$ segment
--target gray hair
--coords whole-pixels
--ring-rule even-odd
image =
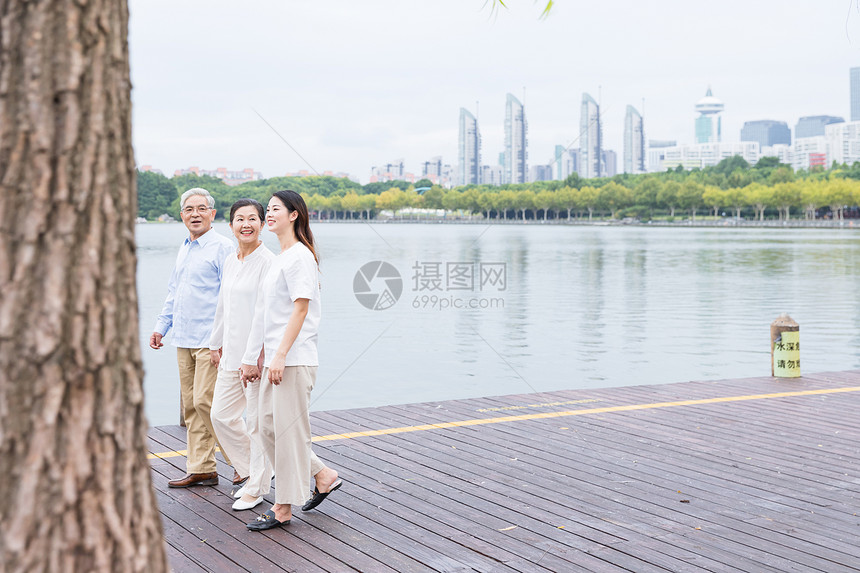
[[[181,195],[180,206],[181,209],[185,207],[185,204],[188,198],[195,195],[200,196],[206,197],[208,202],[208,206],[211,210],[215,208],[215,200],[207,190],[202,188],[193,188],[186,191]]]

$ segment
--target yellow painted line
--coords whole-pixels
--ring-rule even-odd
[[[178,450],[176,451],[172,451],[157,453],[152,453],[148,454],[147,459],[160,459],[176,457],[187,457],[187,450]],[[219,447],[216,447],[216,453],[221,451]]]
[[[538,413],[465,420],[391,428],[319,436],[312,438],[313,442],[332,441],[423,431],[483,425],[594,414],[598,414],[697,405],[737,402],[778,398],[834,394],[860,391],[860,386],[851,387],[735,396],[714,398],[638,404]],[[149,458],[162,458],[185,455],[185,451],[149,454]]]

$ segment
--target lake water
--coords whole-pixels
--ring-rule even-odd
[[[860,368],[860,298],[858,294],[860,234],[852,230],[604,227],[600,226],[317,223],[313,225],[321,258],[323,315],[319,343],[320,367],[311,409],[325,410],[529,392],[769,375],[769,323],[786,311],[801,325],[803,373]],[[138,280],[147,413],[151,425],[177,424],[179,394],[175,352],[169,341],[160,352],[146,346],[166,292],[166,284],[186,228],[178,224],[138,224]],[[382,301],[383,310],[368,309],[355,296],[355,288],[375,293],[396,285],[396,277],[375,277],[375,267],[364,267],[365,285],[355,277],[364,264],[382,260],[401,275],[402,292]],[[264,243],[276,251],[276,238],[264,230]],[[227,224],[217,223],[215,231],[230,236]]]

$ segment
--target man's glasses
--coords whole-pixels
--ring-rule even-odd
[[[182,209],[183,213],[190,215],[196,212],[200,214],[206,214],[210,208],[205,205],[201,205],[196,207],[192,206],[189,206]]]

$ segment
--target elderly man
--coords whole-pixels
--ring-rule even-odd
[[[187,433],[187,464],[185,477],[167,482],[170,487],[183,487],[218,484],[215,456],[216,437],[209,417],[217,371],[210,361],[209,344],[225,260],[234,247],[229,239],[210,229],[216,213],[214,199],[206,189],[192,188],[181,195],[181,217],[189,232],[179,251],[174,269],[169,280],[167,297],[149,342],[151,348],[158,350],[163,346],[162,339],[172,327],[173,331],[172,344],[177,347],[181,390]]]

